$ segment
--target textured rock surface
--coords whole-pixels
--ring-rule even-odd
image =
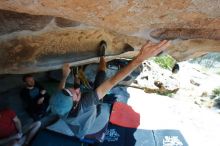
[[[176,28],[172,29],[157,29],[154,31],[152,31],[150,35],[155,38],[157,39],[164,40],[164,39],[168,40],[172,40],[177,38],[185,40],[190,39],[199,39],[199,38],[203,39],[207,39],[220,40],[220,29],[195,29],[179,28]]]
[[[135,51],[126,49],[126,43],[140,47],[146,40],[133,36],[128,36],[116,33],[115,32],[89,26],[83,25],[81,23],[56,17],[48,16],[37,16],[20,13],[16,13],[9,11],[0,11],[2,22],[0,25],[0,52],[1,56],[0,61],[1,70],[0,73],[21,73],[43,71],[59,68],[64,62],[72,62],[74,65],[91,62],[97,60],[98,47],[101,40],[106,40],[108,47],[105,54],[108,56],[112,56],[121,54],[128,51]]]
[[[157,64],[153,61],[145,61],[142,63],[143,69],[140,75],[136,78],[134,83],[130,84],[133,86],[144,89],[145,92],[148,93],[156,93],[163,94],[176,93],[179,89],[179,82],[177,78],[175,76],[170,70],[167,70],[162,68]]]
[[[49,15],[61,17],[85,23],[110,29],[115,30],[126,33],[130,32],[136,32],[144,29],[155,28],[171,28],[175,27],[202,28],[220,28],[219,24],[220,8],[219,10],[220,0],[213,0],[209,1],[205,0],[160,0],[120,0],[122,1],[114,0],[110,1],[108,0],[100,1],[80,0],[82,1],[70,0],[33,0],[35,1],[27,0],[16,0],[14,1],[0,1],[0,8],[19,12],[23,12],[31,14],[44,15]]]
[[[43,71],[60,68],[64,62],[72,62],[72,65],[84,64],[97,61],[96,57],[98,44],[102,39],[106,40],[108,44],[107,55],[110,56],[108,59],[119,57],[118,55],[130,57],[134,56],[136,52],[123,53],[128,51],[125,47],[126,43],[131,45],[137,50],[147,40],[156,41],[162,39],[169,39],[174,40],[167,52],[179,61],[184,60],[205,54],[208,52],[216,52],[220,51],[220,7],[220,0],[214,0],[209,1],[203,0],[127,0],[97,1],[83,0],[79,1],[71,0],[36,0],[32,1],[28,0],[16,0],[14,1],[0,1],[0,55],[0,74],[9,73],[21,73]]]

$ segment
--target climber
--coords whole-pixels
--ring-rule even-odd
[[[127,65],[112,77],[106,80],[105,79],[105,75],[106,63],[104,58],[105,54],[105,50],[107,47],[106,41],[101,41],[100,46],[99,54],[100,58],[99,69],[95,81],[93,90],[85,93],[81,93],[79,89],[69,88],[65,88],[66,79],[70,73],[70,65],[66,63],[63,67],[63,77],[59,85],[59,91],[51,97],[50,105],[52,112],[57,114],[68,122],[68,118],[69,118],[68,114],[73,110],[78,108],[76,117],[73,119],[77,121],[77,125],[71,125],[71,129],[77,137],[82,138],[87,134],[88,129],[92,127],[96,123],[94,123],[96,116],[97,112],[96,110],[96,106],[102,98],[106,95],[109,90],[122,80],[141,64],[144,60],[149,58],[149,57],[157,55],[158,53],[162,51],[169,45],[169,41],[163,41],[158,44],[154,44],[148,43],[143,46],[140,51],[138,55]]]

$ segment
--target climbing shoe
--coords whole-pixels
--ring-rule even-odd
[[[99,45],[98,56],[99,57],[105,56],[105,51],[107,47],[107,45],[106,41],[102,40]]]

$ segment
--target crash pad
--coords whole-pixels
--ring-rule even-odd
[[[140,114],[134,111],[131,106],[130,106],[125,103],[119,102],[115,102],[113,106],[110,118],[110,122],[113,124],[118,125],[124,127],[133,128],[137,128],[140,124]]]
[[[68,136],[51,131],[50,131],[46,129],[42,130],[41,130],[34,139],[31,145],[32,146],[87,146],[89,145],[80,141],[76,138]]]
[[[139,129],[133,128],[128,128],[116,125],[109,123],[108,128],[106,133],[104,142],[102,143],[95,144],[94,146],[155,146],[154,136],[152,132],[152,130]]]
[[[188,146],[188,144],[181,132],[181,131],[173,129],[165,129],[161,130],[153,130],[155,141],[156,145],[161,146]]]
[[[188,144],[184,137],[180,131],[176,129],[160,129],[156,130],[144,129],[128,128],[116,125],[109,123],[107,131],[105,137],[104,141],[105,142],[96,144],[93,146],[188,146]]]

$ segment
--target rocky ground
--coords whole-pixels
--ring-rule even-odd
[[[128,104],[131,105],[136,112],[140,113],[140,124],[139,128],[143,129],[158,130],[162,130],[166,129],[178,130],[182,134],[186,141],[188,145],[185,146],[219,146],[220,144],[219,140],[220,128],[220,115],[207,108],[201,107],[191,102],[187,102],[174,98],[167,97],[155,94],[146,93],[139,89],[129,88],[127,90],[130,96],[128,100]],[[183,146],[182,144],[177,146]],[[169,146],[174,146],[173,144]]]
[[[217,68],[207,68],[201,65],[188,62],[190,61],[181,62],[179,63],[180,69],[178,73],[173,73],[169,70],[163,69],[156,64],[152,61],[145,61],[143,64],[143,70],[140,75],[136,77],[134,82],[128,85],[130,86],[139,88],[144,89],[146,93],[157,93],[161,95],[168,96],[168,97],[196,104],[202,107],[206,107],[208,108],[215,109],[219,108],[217,99],[219,99],[220,97],[213,95],[213,89],[220,89],[220,69],[216,67]]]
[[[167,96],[158,95],[157,93],[144,93],[143,90],[132,88],[127,88],[127,92],[129,93],[129,97],[127,101],[129,105],[133,107],[135,111],[139,112],[141,116],[140,128],[147,129],[172,129],[179,130],[184,137],[187,142],[189,146],[219,146],[220,122],[219,108],[214,106],[215,100],[211,99],[212,95],[212,90],[216,88],[220,88],[220,75],[215,73],[217,70],[214,72],[206,69],[201,66],[196,64],[192,64],[188,62],[183,62],[179,64],[180,66],[180,70],[176,75],[172,75],[178,82],[179,90],[174,94]],[[173,85],[177,85],[175,81]]]
[[[180,87],[177,93],[172,96],[174,98],[192,103],[194,103],[202,107],[206,107],[212,109],[220,108],[215,106],[217,104],[216,99],[219,97],[214,98],[213,95],[213,90],[215,89],[219,89],[220,87],[220,76],[218,73],[218,68],[210,70],[201,66],[197,64],[192,64],[188,62],[184,62],[180,63],[180,71],[175,75],[179,82],[180,86]]]

